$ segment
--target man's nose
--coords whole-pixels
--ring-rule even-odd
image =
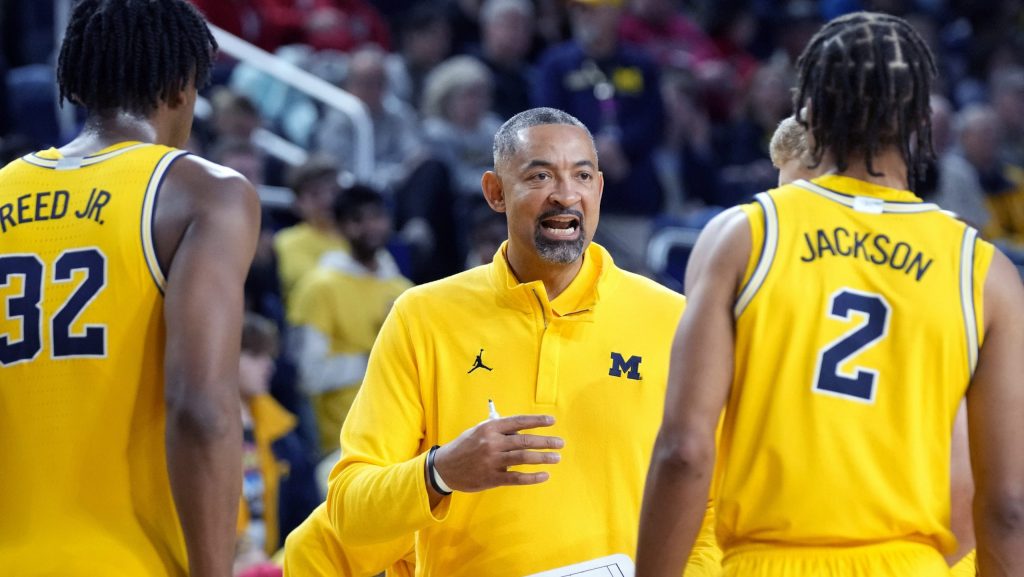
[[[580,200],[581,196],[577,188],[579,185],[571,179],[559,179],[554,190],[549,198],[553,203],[563,207],[568,207],[577,204]]]

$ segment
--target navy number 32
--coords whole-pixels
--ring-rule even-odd
[[[84,278],[60,308],[50,319],[51,353],[53,358],[102,357],[106,355],[106,328],[102,325],[87,325],[81,333],[72,333],[72,326],[83,311],[106,285],[106,257],[96,248],[66,250],[53,262],[51,282],[56,284],[72,282],[75,271],[84,271]],[[41,304],[44,288],[44,265],[38,256],[29,254],[0,256],[0,288],[10,286],[15,277],[21,277],[21,293],[6,298],[6,316],[20,321],[20,338],[15,341],[12,334],[0,334],[0,365],[5,366],[35,359],[42,349],[43,315]]]
[[[851,322],[854,312],[863,315],[860,324],[828,345],[820,352],[813,391],[868,403],[874,402],[878,370],[857,366],[852,372],[842,370],[842,366],[852,358],[880,341],[887,335],[891,307],[882,295],[844,288],[833,295],[829,304],[828,313],[830,318]]]

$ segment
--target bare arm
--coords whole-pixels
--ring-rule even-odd
[[[259,203],[252,185],[239,176],[223,172],[199,159],[184,158],[173,166],[160,196],[156,221],[156,242],[162,265],[167,274],[164,309],[166,322],[165,395],[167,408],[166,445],[171,486],[187,546],[192,577],[231,575],[241,480],[241,430],[238,380],[244,279],[253,257],[259,228]]]
[[[974,503],[974,521],[977,540],[977,556],[980,573],[987,576],[1018,576],[1024,574],[1024,429],[1024,302],[1024,289],[1014,267],[1004,255],[996,251],[984,290],[986,327],[985,338],[974,377],[967,395],[970,456],[976,488]]]
[[[643,500],[637,556],[637,577],[669,576],[676,577],[681,574],[700,528],[706,507],[715,458],[715,433],[720,414],[728,396],[732,381],[734,340],[733,303],[747,263],[751,242],[746,216],[740,211],[730,211],[716,217],[696,245],[687,274],[687,290],[689,301],[674,342],[663,422],[655,444]]]

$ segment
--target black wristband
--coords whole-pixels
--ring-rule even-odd
[[[452,494],[452,491],[445,491],[439,486],[435,480],[434,473],[434,461],[436,452],[439,448],[439,445],[434,445],[429,449],[426,461],[426,475],[429,482],[433,489],[439,494],[443,496],[447,496]]]

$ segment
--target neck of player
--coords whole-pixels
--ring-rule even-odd
[[[846,170],[841,172],[833,165],[827,172],[861,180],[873,184],[899,190],[909,190],[907,165],[897,147],[887,147],[876,153],[872,160],[873,175],[869,171],[863,155],[851,154],[848,158],[848,165]],[[823,162],[823,166],[827,167],[830,161],[827,157]]]
[[[166,112],[159,109],[148,117],[122,111],[109,113],[95,113],[89,115],[80,134],[66,145],[59,149],[63,156],[85,156],[121,142],[135,141],[161,144],[178,147],[183,146],[188,136],[187,131],[182,139],[182,130]]]
[[[566,264],[555,263],[542,259],[532,247],[526,250],[510,241],[506,251],[506,257],[513,273],[522,284],[537,281],[543,282],[548,299],[553,300],[565,290],[580,271],[586,251],[574,261]]]

